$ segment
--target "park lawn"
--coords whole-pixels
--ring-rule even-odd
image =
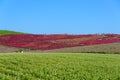
[[[102,54],[84,53],[0,53],[0,80],[120,80],[120,55],[118,54]]]

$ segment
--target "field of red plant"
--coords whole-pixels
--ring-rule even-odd
[[[33,49],[37,50],[35,49],[42,50],[47,50],[56,49],[69,47],[82,46],[86,46],[100,44],[104,44],[113,43],[120,42],[120,35],[116,34],[105,34],[97,35],[99,34],[89,35],[91,34],[85,35],[72,35],[62,34],[46,35],[42,35],[26,34],[10,34],[8,35],[4,35],[0,36],[0,44],[2,45],[15,47],[22,48]]]

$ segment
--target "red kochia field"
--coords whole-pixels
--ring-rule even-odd
[[[116,34],[103,34],[99,35],[97,34],[91,35],[92,34],[84,35],[75,35],[61,34],[47,35],[43,35],[27,34],[10,34],[8,35],[4,35],[0,36],[0,43],[1,45],[10,46],[21,48],[36,49],[41,50],[45,50],[56,49],[68,47],[82,46],[86,46],[100,44],[104,44],[113,43],[120,42],[120,35]]]

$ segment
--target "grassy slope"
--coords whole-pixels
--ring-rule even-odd
[[[46,52],[89,52],[90,54],[90,52],[94,53],[92,52],[97,53],[120,53],[120,43],[110,43],[112,44],[108,44],[96,45],[88,46],[78,47],[64,48],[51,50],[43,51]]]
[[[56,53],[48,54],[35,54],[31,53],[29,54],[26,53],[22,54],[0,54],[0,80],[120,80],[120,65],[119,63],[120,59],[120,55],[104,54],[70,54],[72,53],[64,54],[54,54]]]
[[[6,30],[0,30],[0,35],[4,35],[11,34],[24,34],[22,32],[18,32]]]

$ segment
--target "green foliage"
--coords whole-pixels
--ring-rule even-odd
[[[6,30],[0,30],[0,35],[4,35],[11,34],[24,34],[22,32],[18,32]]]
[[[46,53],[42,54],[36,53],[14,53],[7,53],[5,54],[0,54],[0,80],[120,80],[120,65],[119,63],[120,59],[120,55],[110,54],[89,54],[83,53],[85,54],[75,53],[76,54],[68,53],[65,54],[61,53],[58,54],[54,53]]]

